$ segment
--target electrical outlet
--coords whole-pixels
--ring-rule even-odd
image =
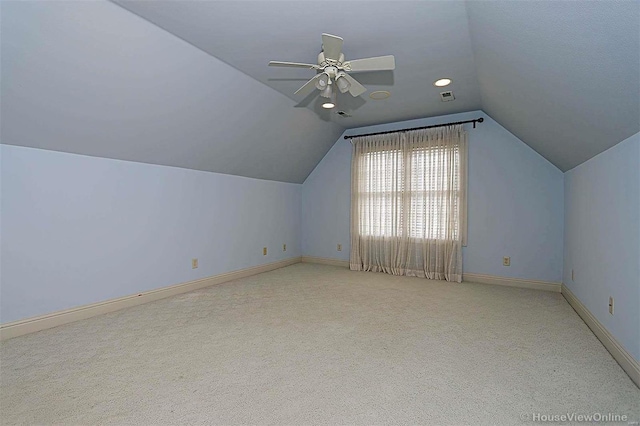
[[[342,244],[337,244],[337,251],[342,251]]]
[[[198,260],[199,259],[195,258],[193,259],[192,260],[192,269],[194,269],[198,268]]]
[[[286,244],[283,244],[283,251],[286,251]]]
[[[609,312],[612,316],[614,313],[614,298],[610,296],[609,299]]]
[[[510,266],[510,257],[503,257],[503,266]]]
[[[574,278],[574,271],[572,268],[571,273],[571,280],[574,281],[575,281]]]
[[[267,255],[267,247],[263,247],[263,255]]]

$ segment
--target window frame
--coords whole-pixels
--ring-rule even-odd
[[[413,200],[415,195],[433,192],[452,191],[456,192],[460,204],[458,208],[460,213],[458,228],[458,233],[462,246],[467,246],[467,190],[468,186],[467,175],[467,144],[465,135],[457,145],[459,177],[457,187],[458,188],[445,190],[439,189],[410,189],[406,191],[410,200]],[[368,167],[367,162],[363,157],[370,156],[387,152],[390,153],[394,151],[397,155],[401,155],[401,162],[406,162],[409,156],[409,161],[413,161],[413,152],[442,149],[437,147],[420,147],[409,150],[407,154],[403,153],[401,149],[395,148],[374,148],[360,154],[360,168],[365,169]],[[362,220],[364,212],[360,211],[360,217],[358,230],[361,236],[367,238],[389,238],[392,234],[382,234],[364,233],[362,229],[369,226],[366,220]],[[390,187],[381,190],[365,191],[359,191],[358,196],[360,199],[367,198],[375,194],[379,195],[387,193],[391,196],[398,191]],[[438,242],[452,240],[445,238],[423,238],[414,234],[407,234],[406,236],[411,242],[419,243],[429,239]],[[403,176],[401,185],[404,187],[407,179]],[[402,166],[403,174],[406,167]],[[403,227],[402,223],[396,226]],[[363,206],[369,203],[362,203]],[[404,218],[405,217],[401,217],[401,222]],[[367,181],[365,185],[370,184]]]

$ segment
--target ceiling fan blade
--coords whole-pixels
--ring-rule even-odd
[[[330,59],[336,60],[336,61],[340,59],[340,55],[342,52],[343,38],[329,34],[323,33],[322,36],[323,49],[325,58]]]
[[[367,89],[363,86],[356,80],[348,74],[344,74],[344,78],[350,83],[349,92],[350,92],[352,96],[357,97],[366,92]]]
[[[395,59],[393,55],[386,55],[388,56],[374,57],[347,61],[343,66],[347,71],[354,72],[374,71],[393,70],[395,69]]]
[[[322,72],[311,79],[296,91],[294,94],[301,94],[306,96],[316,89],[315,83],[323,74]]]
[[[268,66],[285,67],[294,67],[312,69],[318,69],[320,68],[316,65],[312,64],[300,63],[292,62],[274,61],[270,61]]]

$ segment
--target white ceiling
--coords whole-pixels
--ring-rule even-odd
[[[640,131],[640,2],[634,1],[613,2],[461,1],[370,2],[182,1],[117,1],[118,5],[105,2],[2,2],[2,143],[27,146],[291,182],[302,182],[345,128],[481,109],[564,171]],[[338,100],[339,108],[352,112],[353,118],[344,118],[318,107],[316,98],[298,98],[292,93],[314,74],[309,70],[267,67],[268,60],[315,62],[323,31],[344,37],[346,59],[393,54],[396,58],[396,71],[373,74],[353,74],[370,90],[357,100],[344,95]],[[442,103],[432,82],[441,77],[453,78],[454,102]],[[392,97],[379,102],[367,98],[371,90],[390,90]]]

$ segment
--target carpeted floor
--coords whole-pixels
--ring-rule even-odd
[[[479,284],[458,284],[364,272],[311,264],[298,264],[282,269],[6,341],[0,349],[0,417],[3,424],[313,424],[364,424],[511,425],[530,422],[535,415],[611,413],[629,416],[629,422],[640,418],[640,392],[560,294]]]

